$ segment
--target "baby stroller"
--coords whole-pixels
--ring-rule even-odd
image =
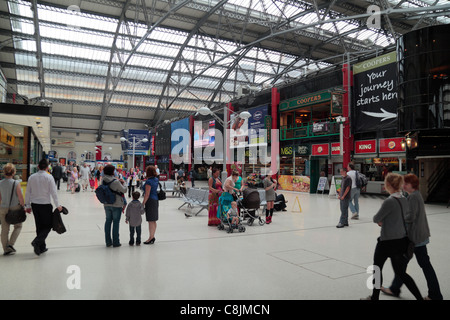
[[[219,199],[219,204],[217,212],[217,216],[220,220],[220,224],[218,226],[218,230],[227,230],[227,233],[233,233],[233,230],[236,229],[240,232],[245,232],[245,228],[242,224],[242,219],[239,215],[239,222],[237,225],[233,225],[231,220],[227,216],[227,211],[231,208],[231,204],[234,200],[233,196],[227,192],[223,192]]]
[[[248,188],[243,190],[243,197],[238,199],[237,203],[241,213],[244,219],[248,218],[247,224],[250,226],[252,225],[255,219],[258,219],[261,226],[265,224],[265,221],[257,213],[260,206],[260,199],[258,189]]]

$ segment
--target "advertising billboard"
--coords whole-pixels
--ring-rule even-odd
[[[266,123],[265,121],[268,114],[268,105],[265,105],[247,110],[252,116],[248,119],[243,119],[236,115],[231,115],[230,132],[230,148],[242,148],[254,146],[260,146],[267,145],[267,132],[262,133],[258,130],[262,129],[266,129]]]
[[[215,135],[215,120],[210,120],[208,121],[194,121],[194,138],[193,136],[194,144],[194,148],[214,147]]]
[[[357,64],[353,66],[354,91],[355,111],[355,132],[364,132],[391,129],[396,129],[397,113],[397,59],[396,52],[392,52]]]

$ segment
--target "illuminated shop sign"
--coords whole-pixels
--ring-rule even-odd
[[[314,93],[282,101],[279,106],[279,111],[286,111],[294,109],[300,108],[311,105],[322,103],[327,101],[331,101],[331,93],[327,91],[322,92]]]
[[[365,140],[361,141],[355,141],[355,154],[359,154],[376,153],[376,140]]]
[[[386,139],[380,139],[379,142],[379,152],[382,153],[402,152],[406,151],[402,148],[402,138],[388,138]]]
[[[312,155],[315,156],[328,156],[330,152],[328,143],[324,144],[313,144],[312,147]]]
[[[331,143],[331,154],[334,155],[340,155],[340,142],[336,142],[338,143]]]

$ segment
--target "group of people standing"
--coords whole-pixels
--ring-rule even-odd
[[[220,180],[220,170],[217,168],[211,168],[210,177],[208,181],[209,192],[208,221],[208,226],[218,226],[221,222],[220,218],[219,220],[221,207],[219,205],[219,198],[222,197],[222,201],[231,205],[231,203],[234,199],[233,194],[242,192],[244,185],[238,171],[234,170],[231,175],[226,179],[224,183]],[[272,219],[274,207],[274,203],[277,197],[275,193],[277,186],[277,181],[270,176],[266,176],[263,182],[266,198],[267,205],[266,210],[266,224],[272,223]],[[283,211],[285,207],[285,202],[283,196]]]
[[[120,222],[122,213],[125,213],[126,218],[126,222],[129,226],[130,236],[129,245],[141,245],[141,232],[142,217],[145,213],[146,221],[148,222],[149,238],[142,243],[147,244],[153,244],[156,240],[155,236],[156,232],[157,223],[159,216],[159,203],[157,191],[159,183],[158,175],[155,166],[148,166],[145,171],[145,183],[143,184],[144,196],[142,203],[140,201],[141,193],[135,190],[133,180],[138,180],[134,169],[131,169],[126,178],[121,175],[116,175],[116,170],[114,166],[110,165],[106,165],[103,170],[103,176],[102,183],[108,185],[111,190],[115,193],[115,202],[111,204],[104,204],[104,208],[106,216],[104,231],[105,231],[105,242],[107,247],[121,247],[119,231]],[[128,192],[132,194],[133,200],[128,204],[125,195]]]
[[[38,165],[39,171],[28,178],[26,194],[24,199],[20,183],[13,179],[16,172],[15,166],[9,162],[3,168],[5,178],[0,183],[0,202],[1,242],[3,247],[4,255],[12,255],[17,251],[14,247],[22,228],[22,223],[13,224],[13,230],[10,235],[11,226],[5,219],[9,209],[13,209],[19,206],[24,207],[27,213],[33,213],[36,227],[36,236],[31,244],[35,254],[39,255],[47,251],[46,239],[53,226],[53,209],[52,200],[57,209],[61,212],[63,208],[59,203],[57,192],[57,185],[55,177],[49,171],[49,162],[43,158]],[[120,247],[119,230],[119,225],[122,213],[126,215],[126,222],[130,227],[130,245],[141,245],[141,226],[142,220],[141,215],[145,214],[149,230],[149,238],[143,244],[153,244],[156,240],[155,236],[159,205],[157,191],[159,183],[157,172],[153,165],[146,168],[146,178],[144,186],[144,197],[142,203],[140,201],[141,193],[133,190],[133,199],[128,205],[124,194],[129,190],[130,181],[129,176],[126,181],[121,174],[117,173],[115,167],[111,165],[107,165],[99,171],[101,183],[108,184],[116,197],[114,203],[104,204],[105,218],[105,224],[104,229],[106,246]],[[59,173],[58,165],[52,168],[52,173]],[[129,175],[133,176],[134,169]]]

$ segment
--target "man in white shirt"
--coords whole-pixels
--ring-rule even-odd
[[[360,188],[358,188],[356,182],[356,178],[357,178],[354,164],[350,163],[349,163],[347,167],[348,170],[347,175],[350,176],[350,177],[352,181],[351,196],[349,204],[349,207],[352,213],[352,215],[351,219],[359,219],[359,204]]]
[[[45,241],[52,228],[53,222],[53,209],[50,198],[52,198],[55,205],[59,211],[63,210],[58,201],[57,191],[55,182],[52,176],[47,172],[48,164],[47,159],[42,159],[38,165],[39,171],[28,178],[25,202],[26,212],[31,213],[32,210],[35,219],[36,231],[36,237],[31,243],[34,249],[35,254],[38,255],[48,250]]]

